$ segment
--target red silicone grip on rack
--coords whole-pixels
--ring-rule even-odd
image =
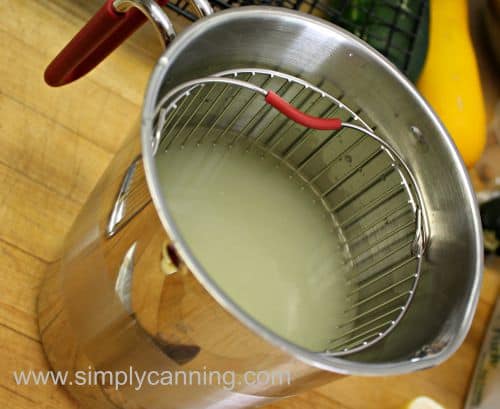
[[[338,130],[342,128],[342,121],[337,118],[321,118],[309,115],[299,110],[290,104],[274,92],[269,90],[265,98],[266,102],[275,108],[290,119],[306,127],[321,130]]]
[[[48,85],[55,86],[61,86],[69,83],[85,75],[95,67],[141,26],[148,19],[137,9],[133,8],[125,13],[119,13],[114,8],[112,0],[108,0],[55,58],[46,69],[44,77]],[[169,0],[157,0],[158,5],[165,5]]]

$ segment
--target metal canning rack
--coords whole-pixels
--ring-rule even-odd
[[[382,138],[375,133],[377,127],[368,125],[368,121],[361,109],[349,107],[342,92],[334,96],[313,85],[292,76],[266,69],[236,69],[187,82],[171,90],[158,104],[156,112],[156,130],[153,145],[155,152],[189,144],[225,145],[229,150],[236,144],[244,143],[249,147],[255,147],[274,157],[300,177],[315,194],[331,217],[331,222],[341,238],[348,258],[346,271],[344,275],[348,288],[343,314],[329,343],[321,352],[334,356],[350,354],[367,348],[384,338],[395,328],[409,308],[420,277],[422,257],[427,243],[427,233],[423,203],[415,178],[401,156]],[[343,129],[332,131],[320,131],[304,127],[289,119],[266,103],[262,97],[263,88],[272,90],[305,113],[324,118],[335,116],[342,119]]]

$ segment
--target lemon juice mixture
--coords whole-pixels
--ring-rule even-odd
[[[190,249],[208,273],[231,299],[257,320],[279,335],[303,347],[317,351],[323,350],[338,331],[337,326],[346,306],[345,257],[333,221],[317,197],[307,185],[288,168],[270,155],[266,155],[254,148],[248,150],[241,146],[226,147],[201,144],[197,146],[172,147],[167,151],[160,150],[157,155],[157,166],[168,209]]]

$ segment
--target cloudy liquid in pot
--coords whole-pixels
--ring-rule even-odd
[[[175,146],[166,151],[160,150],[156,157],[158,172],[168,208],[186,243],[207,272],[229,297],[249,314],[274,332],[292,342],[314,351],[323,350],[338,331],[337,327],[346,307],[345,257],[334,223],[312,190],[288,168],[281,164],[273,157],[254,149],[248,150],[241,146],[228,147],[221,145],[201,144],[197,146]]]

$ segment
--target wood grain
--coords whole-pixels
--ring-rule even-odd
[[[143,94],[149,73],[160,50],[151,29],[141,30],[89,76],[70,86],[59,89],[50,89],[43,83],[42,72],[47,63],[100,4],[101,0],[3,1],[0,6],[0,130],[0,403],[2,407],[16,409],[39,407],[49,409],[70,409],[78,407],[61,388],[53,385],[41,386],[17,386],[12,376],[13,371],[23,369],[49,369],[42,351],[36,322],[35,301],[47,262],[57,258],[64,237],[84,201],[139,114]],[[372,409],[396,409],[417,395],[429,395],[450,409],[458,409],[462,406],[479,347],[500,283],[497,272],[487,268],[480,302],[472,328],[463,346],[450,360],[437,368],[409,375],[387,378],[350,377],[267,407],[271,408]],[[176,19],[177,25],[183,26],[182,19]]]

